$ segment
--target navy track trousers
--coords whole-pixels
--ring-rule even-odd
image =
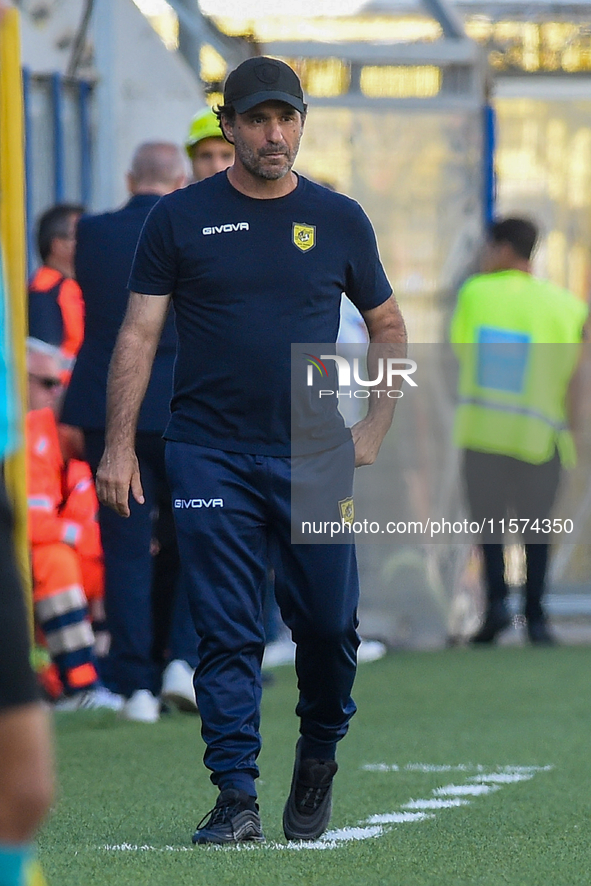
[[[308,755],[327,759],[334,755],[336,742],[344,736],[356,707],[350,695],[356,672],[358,579],[354,544],[291,544],[291,459],[230,452],[169,440],[166,445],[166,464],[171,489],[181,564],[195,626],[200,639],[199,660],[194,680],[206,749],[204,758],[213,782],[223,789],[232,786],[255,795],[254,780],[259,774],[256,762],[260,747],[261,662],[264,649],[263,596],[268,562],[275,568],[277,601],[297,646],[296,665],[300,697],[296,710]],[[313,484],[312,499],[318,495],[318,469],[328,477],[327,485],[341,500],[353,494],[354,449],[352,441],[314,456],[315,472],[303,471],[304,481]],[[340,519],[335,498],[332,519]]]

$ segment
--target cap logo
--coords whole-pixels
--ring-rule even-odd
[[[228,75],[224,88],[224,103],[233,105],[238,114],[244,113],[267,99],[274,99],[289,104],[301,113],[305,111],[301,84],[295,71],[282,61],[264,57],[250,57]]]
[[[279,66],[266,62],[255,67],[254,72],[257,78],[262,82],[268,85],[273,85],[279,80],[281,72]]]

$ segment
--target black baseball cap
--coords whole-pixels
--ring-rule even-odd
[[[302,113],[306,110],[301,83],[295,71],[282,61],[267,57],[254,57],[245,61],[228,75],[224,88],[224,104],[233,106],[238,113],[243,113],[260,103],[271,100],[283,101]]]

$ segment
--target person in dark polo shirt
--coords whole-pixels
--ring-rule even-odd
[[[172,310],[168,313],[156,351],[147,391],[137,424],[136,445],[145,481],[147,507],[134,505],[130,520],[124,520],[102,505],[99,514],[105,561],[105,607],[111,643],[103,677],[109,688],[127,698],[121,716],[144,722],[155,722],[159,717],[159,673],[152,656],[154,631],[151,593],[155,569],[159,580],[165,579],[172,594],[178,571],[178,555],[172,518],[169,487],[165,477],[163,432],[170,416],[173,371],[177,341]],[[85,334],[68,390],[61,417],[63,423],[83,428],[86,457],[95,473],[104,447],[107,377],[110,358],[126,307],[128,296],[127,283],[140,231],[148,214],[162,196],[182,187],[186,181],[186,162],[180,147],[172,143],[143,143],[135,151],[127,178],[130,200],[118,211],[80,218],[75,264],[86,307]],[[161,550],[156,558],[151,549],[154,536]],[[159,513],[158,523],[154,526],[154,513]],[[193,632],[188,613],[185,620]]]
[[[384,342],[403,350],[406,337],[404,322],[380,262],[373,227],[357,203],[292,172],[307,111],[296,72],[279,60],[260,57],[247,60],[227,77],[223,105],[218,111],[224,136],[235,146],[235,162],[228,170],[161,199],[144,225],[130,279],[131,296],[110,369],[106,449],[97,473],[97,490],[103,502],[124,516],[145,496],[132,434],[149,375],[151,362],[171,298],[174,305],[179,341],[171,419],[166,431],[166,455],[183,573],[200,642],[194,682],[206,748],[204,761],[220,791],[215,807],[198,826],[192,840],[198,844],[264,840],[255,789],[260,741],[261,661],[264,645],[261,598],[268,558],[277,572],[280,609],[297,645],[300,731],[293,780],[282,822],[287,839],[316,839],[328,826],[337,745],[356,709],[351,694],[356,669],[358,580],[354,544],[320,545],[291,543],[291,343],[336,341],[343,290],[363,314],[371,342]],[[372,397],[368,415],[349,432],[342,422],[307,440],[309,450],[337,473],[344,499],[351,496],[354,465],[372,464],[391,422],[394,399]]]

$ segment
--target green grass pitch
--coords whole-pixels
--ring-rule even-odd
[[[51,886],[289,886],[454,886],[458,884],[533,886],[575,886],[591,882],[591,655],[586,647],[552,648],[454,649],[431,653],[398,653],[360,668],[354,694],[360,709],[339,749],[340,770],[335,781],[331,841],[321,848],[287,847],[281,831],[281,813],[290,781],[296,732],[294,671],[289,667],[276,670],[276,682],[264,692],[259,797],[267,844],[242,849],[191,848],[190,838],[197,821],[214,803],[216,794],[203,767],[198,718],[173,714],[150,726],[120,722],[110,713],[63,714],[56,718],[60,788],[54,811],[39,837],[40,855]]]

